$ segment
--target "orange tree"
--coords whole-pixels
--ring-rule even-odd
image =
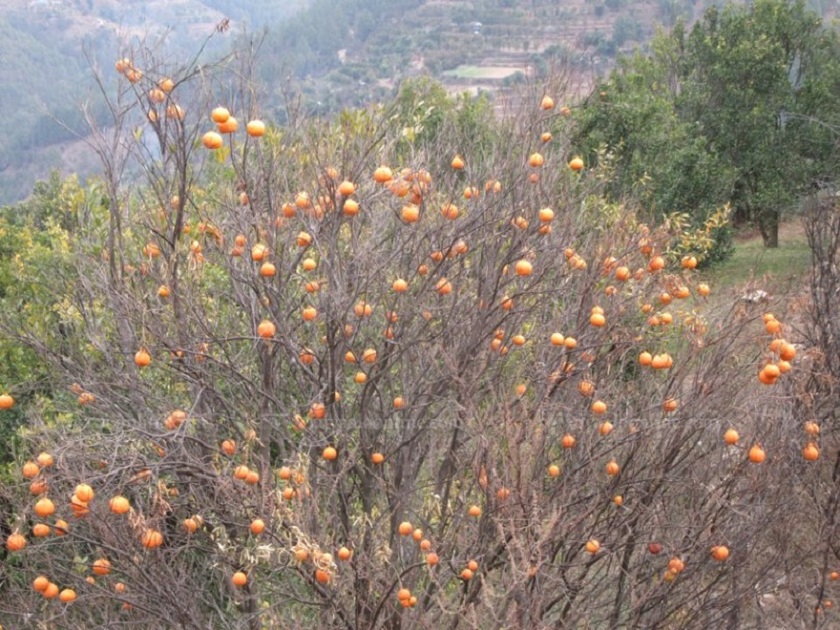
[[[0,618],[11,625],[258,628],[268,626],[341,628],[619,626],[704,628],[757,623],[762,613],[752,596],[773,591],[785,575],[807,576],[788,586],[811,612],[818,607],[812,570],[822,559],[820,512],[803,489],[818,481],[824,457],[797,425],[795,347],[782,341],[784,323],[753,306],[714,297],[693,269],[710,245],[711,224],[690,230],[685,217],[673,216],[657,227],[639,223],[632,200],[608,201],[602,193],[611,176],[609,155],[594,170],[568,153],[566,119],[542,93],[526,93],[519,115],[500,119],[474,101],[415,102],[345,113],[333,122],[292,117],[284,129],[260,122],[251,84],[230,88],[229,77],[245,77],[248,64],[165,68],[142,48],[118,63],[120,94],[109,102],[114,124],[92,136],[104,170],[56,238],[62,245],[58,270],[25,247],[14,261],[17,283],[38,283],[40,301],[4,311],[1,330],[8,341],[37,353],[58,393],[28,398],[17,482],[3,487],[5,541]]]

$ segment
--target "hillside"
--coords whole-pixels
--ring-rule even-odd
[[[586,91],[595,76],[603,75],[613,66],[617,55],[643,48],[658,28],[670,28],[678,19],[691,23],[713,4],[713,0],[599,0],[593,3],[582,0],[400,0],[393,2],[350,0],[334,3],[327,0],[314,0],[307,9],[268,35],[263,75],[272,81],[292,73],[301,79],[304,91],[320,113],[383,98],[403,77],[426,73],[443,81],[451,92],[479,91],[503,94],[509,85],[545,74],[549,67],[562,64],[571,70],[570,78],[580,91]],[[832,17],[838,8],[836,0],[810,3],[822,16]]]
[[[617,55],[643,47],[658,27],[669,27],[678,19],[695,20],[713,0],[519,0],[243,0],[8,0],[0,20],[0,53],[6,62],[0,68],[0,81],[6,87],[0,96],[4,111],[15,112],[15,123],[0,140],[0,203],[18,200],[28,195],[35,180],[58,168],[65,172],[86,172],[86,154],[54,120],[59,118],[73,130],[84,131],[77,104],[91,98],[91,70],[85,54],[106,69],[127,42],[166,35],[168,58],[184,58],[222,19],[230,19],[232,37],[220,39],[220,46],[232,46],[238,33],[266,33],[258,55],[259,75],[270,96],[264,107],[279,121],[284,119],[282,86],[290,76],[309,112],[324,114],[388,98],[402,78],[426,74],[441,80],[451,93],[484,91],[502,105],[511,85],[544,75],[550,66],[565,65],[572,88],[585,94],[594,78],[610,70]],[[837,14],[837,0],[812,0],[811,6],[827,18]]]
[[[85,171],[86,157],[72,141],[74,131],[84,131],[78,104],[91,98],[92,78],[91,64],[110,69],[114,58],[125,44],[146,37],[157,38],[166,33],[170,56],[182,57],[196,49],[196,45],[226,16],[230,18],[232,30],[268,27],[302,7],[302,2],[275,2],[256,0],[242,3],[225,0],[122,1],[112,0],[6,0],[0,20],[0,56],[5,61],[0,67],[0,82],[5,88],[0,94],[0,104],[5,112],[14,112],[15,124],[7,128],[0,141],[0,202],[19,200],[29,194],[36,179],[46,176],[50,169],[58,167],[67,172]],[[71,131],[64,130],[55,120],[61,120]]]

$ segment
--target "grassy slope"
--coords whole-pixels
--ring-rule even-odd
[[[736,239],[736,247],[733,256],[708,272],[709,280],[722,291],[741,289],[746,285],[752,288],[764,290],[771,295],[798,291],[810,266],[810,252],[801,222],[795,219],[784,224],[780,231],[780,246],[775,249],[764,248],[760,235],[753,233],[742,235]]]

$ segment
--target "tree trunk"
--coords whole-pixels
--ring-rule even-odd
[[[761,235],[763,239],[764,246],[768,248],[777,248],[779,245],[779,232],[780,212],[774,209],[772,210],[766,210],[762,211],[758,218],[758,224]]]

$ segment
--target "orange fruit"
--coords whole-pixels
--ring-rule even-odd
[[[258,535],[262,533],[265,529],[265,523],[261,518],[256,518],[250,523],[249,528],[253,535]]]
[[[45,452],[40,452],[36,459],[37,463],[43,468],[49,468],[53,466],[54,462],[53,456],[49,453]]]
[[[35,514],[42,518],[45,518],[51,515],[55,512],[55,506],[53,502],[48,498],[45,497],[40,499],[35,503],[34,510]]]
[[[229,110],[220,106],[213,109],[211,113],[211,120],[218,124],[226,122],[230,118],[230,114]]]
[[[56,598],[59,594],[59,587],[54,583],[50,582],[47,586],[42,592],[42,595],[47,599],[52,599]]]
[[[238,128],[238,122],[236,118],[229,115],[225,120],[221,122],[217,122],[217,130],[222,134],[231,134],[235,132]]]
[[[214,131],[207,131],[202,137],[202,143],[204,147],[211,150],[215,150],[221,148],[224,143],[222,136],[218,133]]]
[[[802,455],[806,461],[815,461],[819,458],[820,452],[817,446],[813,442],[809,442],[802,450]]]
[[[134,361],[137,366],[141,368],[147,367],[151,362],[151,357],[149,353],[144,349],[139,349],[136,353],[134,357]]]
[[[268,320],[263,320],[258,326],[257,333],[260,338],[267,339],[273,338],[276,332],[276,327],[274,323]]]
[[[163,543],[163,537],[161,533],[154,529],[146,529],[141,536],[141,544],[148,549],[154,549],[161,546]]]
[[[264,135],[266,130],[266,126],[264,122],[260,120],[250,120],[246,125],[246,130],[249,136],[254,137],[260,137]]]
[[[34,537],[39,538],[48,536],[51,532],[49,525],[42,523],[38,523],[32,526],[32,533]]]
[[[393,174],[390,168],[386,166],[381,166],[375,169],[373,176],[374,181],[381,184],[387,183],[393,179]]]
[[[109,560],[105,558],[99,558],[93,562],[92,566],[92,570],[94,574],[100,576],[104,576],[109,574],[111,570],[111,564]]]
[[[730,553],[728,547],[721,545],[716,545],[711,548],[711,554],[714,559],[720,562],[724,561],[728,558]]]
[[[82,483],[82,484],[77,485],[74,492],[74,496],[80,501],[85,503],[89,503],[94,497],[94,492],[92,488],[87,484]]]

